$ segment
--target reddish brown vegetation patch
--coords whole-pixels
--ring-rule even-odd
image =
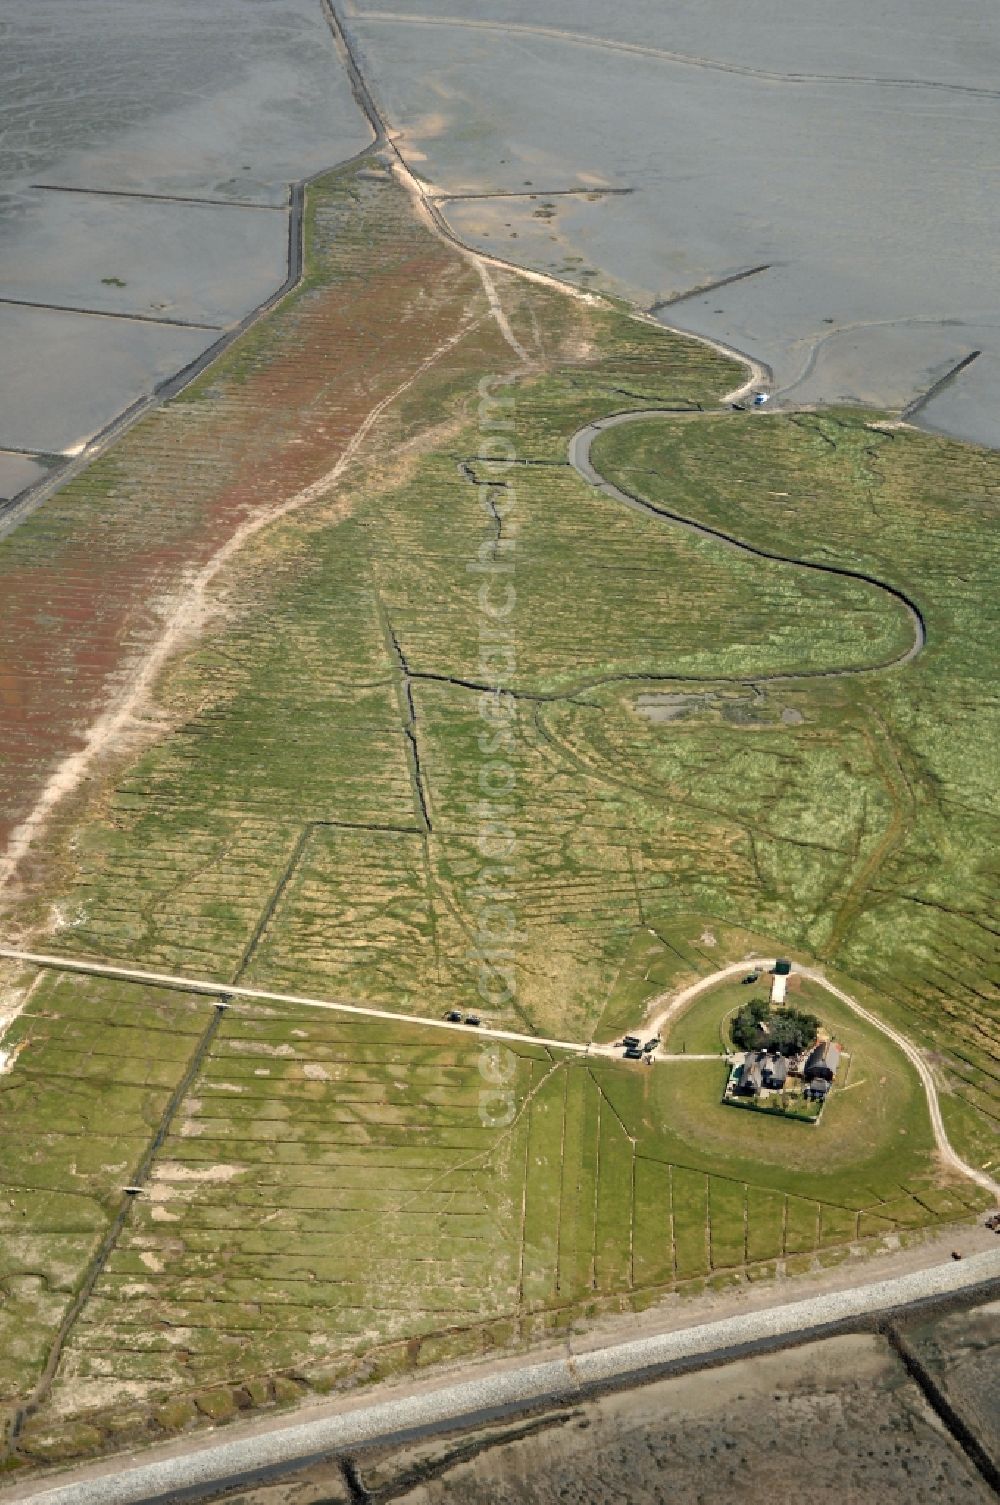
[[[338,174],[316,189],[306,284],[182,396],[152,414],[102,459],[62,489],[0,547],[0,640],[5,644],[0,682],[3,750],[0,760],[0,852],[62,759],[79,748],[82,736],[157,637],[166,603],[246,520],[271,509],[330,470],[371,408],[416,370],[426,354],[456,329],[480,284],[464,263],[413,221],[402,193],[392,184],[359,183]]]

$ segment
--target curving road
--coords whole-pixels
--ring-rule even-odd
[[[698,522],[627,491],[607,479],[594,465],[591,454],[593,443],[604,430],[637,421],[680,416],[675,410],[654,408],[617,413],[584,425],[570,439],[568,453],[569,464],[587,484],[618,503],[754,558],[785,564],[796,569],[858,581],[881,591],[906,610],[912,630],[912,640],[905,652],[878,664],[829,669],[800,670],[794,673],[765,673],[745,675],[743,679],[761,682],[843,677],[880,672],[905,665],[915,659],[926,646],[927,634],[925,621],[917,603],[902,590],[873,575],[847,567],[811,561],[747,543],[722,529]],[[687,422],[720,415],[690,414]]]
[[[755,680],[780,680],[840,677],[877,672],[905,665],[915,659],[927,644],[926,624],[917,604],[904,592],[877,577],[850,568],[814,562],[754,546],[718,528],[707,526],[632,494],[606,479],[593,463],[591,452],[594,441],[604,430],[627,423],[678,414],[666,409],[647,409],[614,414],[581,427],[571,438],[568,450],[569,463],[587,483],[615,501],[756,558],[785,563],[795,568],[862,581],[882,591],[907,611],[914,638],[904,653],[878,665],[749,676]],[[932,1073],[922,1054],[903,1034],[888,1025],[813,968],[799,968],[803,975],[818,983],[892,1041],[915,1067],[924,1090],[937,1150],[943,1161],[958,1173],[976,1182],[1000,1203],[1000,1185],[986,1173],[962,1160],[948,1140]],[[734,963],[672,996],[665,1008],[651,1018],[646,1028],[654,1035],[696,995],[726,978],[755,965],[773,966],[773,958]]]
[[[985,1172],[963,1160],[950,1144],[944,1124],[936,1085],[930,1068],[920,1050],[901,1033],[883,1021],[815,968],[798,965],[797,972],[827,990],[854,1013],[892,1041],[908,1059],[917,1072],[925,1094],[936,1147],[941,1158],[951,1169],[979,1185],[1000,1203],[1000,1185]],[[728,965],[677,992],[660,995],[647,1006],[648,1019],[641,1027],[645,1034],[659,1035],[663,1027],[686,1007],[694,998],[728,978],[757,968],[767,970],[773,968],[776,958],[750,957]],[[614,1053],[614,1046],[596,1047],[600,1054]],[[657,1012],[657,1004],[665,1004]]]
[[[801,974],[823,986],[856,1014],[877,1029],[897,1046],[916,1069],[924,1089],[936,1145],[941,1158],[954,1170],[977,1183],[1000,1203],[1000,1185],[985,1172],[965,1162],[954,1150],[947,1137],[941,1113],[938,1095],[931,1070],[925,1058],[906,1037],[865,1008],[814,968],[800,968]]]
[[[609,1057],[620,1053],[613,1044],[559,1040],[485,1026],[472,1029],[464,1024],[341,1001],[326,1000],[235,985],[209,979],[142,970],[80,958],[30,952],[0,944],[0,958],[35,966],[166,987],[226,1000],[286,1004],[453,1031],[484,1038],[542,1046],[579,1055]],[[799,967],[799,972],[826,989],[858,1015],[896,1044],[916,1069],[925,1093],[935,1142],[942,1159],[958,1173],[977,1183],[1000,1203],[1000,1185],[981,1170],[963,1161],[948,1141],[933,1075],[922,1054],[908,1039],[813,968]],[[695,997],[729,977],[752,968],[773,968],[774,958],[757,958],[735,961],[679,991],[656,997],[647,1008],[647,1014],[662,1001],[666,1005],[641,1025],[642,1032],[654,1035]],[[660,1060],[673,1059],[661,1053]]]

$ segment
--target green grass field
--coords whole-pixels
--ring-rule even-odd
[[[650,1294],[729,1273],[766,1273],[779,1261],[968,1217],[983,1200],[968,1183],[943,1181],[934,1164],[925,1106],[907,1062],[882,1036],[820,994],[804,997],[851,1053],[819,1128],[738,1114],[719,1103],[725,1063],[682,1061],[647,1067],[518,1047],[510,1062],[511,1121],[483,1112],[485,1041],[381,1021],[355,1021],[320,1011],[238,1003],[219,1016],[208,998],[43,973],[8,1041],[21,1047],[17,1071],[0,1084],[0,1116],[27,1137],[5,1135],[0,1402],[13,1406],[39,1384],[43,1406],[21,1435],[28,1454],[40,1457],[81,1416],[100,1441],[122,1412],[169,1431],[174,1417],[243,1405],[246,1386],[266,1400],[282,1382],[319,1388],[508,1342],[545,1324],[646,1301]],[[702,1020],[723,1018],[733,990],[723,987],[696,1001]],[[85,1280],[88,1297],[62,1340],[55,1332]],[[135,1200],[121,1190],[138,1179],[146,1190]]]
[[[288,1370],[318,1377],[397,1340],[415,1344],[446,1329],[481,1344],[490,1323],[589,1304],[858,1238],[860,1218],[886,1230],[931,1225],[976,1205],[961,1184],[942,1191],[930,1158],[926,1112],[906,1063],[876,1031],[823,1010],[852,1056],[818,1130],[735,1114],[717,1103],[725,1067],[697,1060],[648,1068],[559,1057],[520,1046],[510,1074],[515,1113],[509,1125],[483,1122],[482,1043],[473,1037],[440,1037],[414,1026],[239,1004],[218,1019],[210,1000],[52,974],[45,976],[14,1031],[25,1047],[0,1099],[5,1117],[16,1113],[32,1148],[18,1159],[7,1136],[4,1289],[20,1295],[1,1310],[4,1398],[22,1394],[27,1373],[40,1377],[56,1320],[100,1243],[158,1133],[145,1194],[132,1204],[63,1352],[50,1400],[60,1415],[166,1400],[171,1396]],[[211,1037],[179,1100],[169,1101],[205,1041]],[[33,1183],[13,1196],[15,1173]],[[728,989],[706,997],[724,1009]]]
[[[1000,485],[998,457],[940,439],[871,427],[871,415],[703,415],[620,427],[599,439],[594,460],[635,492],[779,551],[862,569],[912,593],[928,619],[928,650],[904,668],[832,678],[826,671],[872,667],[904,650],[909,627],[897,604],[872,586],[749,558],[622,507],[586,486],[566,464],[568,438],[585,421],[631,405],[711,409],[738,374],[720,355],[628,317],[502,276],[502,297],[538,364],[515,383],[511,469],[490,468],[498,433],[481,431],[479,377],[514,369],[478,291],[456,283],[453,350],[406,391],[336,490],[258,536],[220,578],[207,628],[158,683],[144,750],[122,754],[53,829],[46,863],[17,916],[56,950],[425,1015],[477,1005],[484,760],[502,754],[513,857],[488,873],[516,918],[516,996],[486,1012],[490,1022],[568,1039],[614,1039],[658,996],[753,951],[819,959],[847,989],[932,1051],[955,1146],[982,1165],[994,1157],[998,1078],[988,882],[996,845],[988,761],[994,705],[990,520]],[[884,1037],[807,983],[798,991],[850,1050],[849,1068],[816,1129],[722,1106],[722,1060],[640,1066],[518,1047],[509,1125],[483,1121],[481,1044],[394,1022],[363,1024],[301,1009],[214,1008],[185,994],[45,974],[4,1045],[25,1045],[0,1083],[0,1400],[12,1413],[37,1394],[18,1447],[39,1457],[83,1417],[95,1449],[123,1409],[166,1429],[252,1403],[519,1341],[733,1272],[752,1275],[972,1214],[982,1196],[935,1166],[924,1098],[908,1062]],[[510,557],[517,592],[506,617],[511,728],[492,750],[481,712],[483,613],[474,563]],[[297,336],[278,316],[165,410],[163,423],[205,425]],[[160,464],[158,424],[137,427],[88,478],[87,509],[143,498]],[[337,178],[311,219],[309,300],[331,285],[364,297],[364,264],[330,273],[330,243],[352,190]],[[751,991],[736,984],[705,995],[671,1026],[669,1050],[721,1055],[724,1015]],[[357,197],[374,235],[407,237],[414,279],[431,245],[389,182]],[[206,484],[203,464],[178,446],[170,486],[191,504]],[[129,1204],[120,1189],[138,1175],[148,1189]]]

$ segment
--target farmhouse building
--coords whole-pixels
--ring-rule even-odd
[[[744,1060],[740,1073],[738,1089],[742,1094],[756,1094],[763,1084],[763,1073],[762,1064],[764,1052],[748,1052]]]
[[[756,1094],[762,1090],[779,1090],[784,1087],[788,1073],[788,1061],[781,1055],[762,1049],[747,1052],[739,1074],[739,1079],[735,1090],[742,1095]]]
[[[763,1086],[771,1090],[778,1090],[784,1087],[788,1076],[789,1064],[787,1059],[779,1054],[773,1054],[765,1057],[762,1066]]]
[[[806,1081],[811,1084],[818,1079],[832,1082],[839,1064],[842,1048],[833,1040],[826,1040],[818,1043],[809,1054],[803,1072]]]

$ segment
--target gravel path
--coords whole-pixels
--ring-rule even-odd
[[[149,701],[158,678],[177,652],[196,641],[211,613],[210,590],[229,563],[251,538],[294,512],[318,500],[339,481],[380,416],[442,358],[467,336],[475,322],[467,319],[419,364],[418,368],[369,410],[332,466],[314,482],[278,502],[267,511],[250,516],[207,561],[193,579],[179,590],[158,636],[119,697],[87,728],[80,747],[61,761],[51,773],[31,812],[12,832],[6,849],[0,856],[0,912],[10,900],[10,888],[26,855],[46,829],[55,809],[79,788],[98,759],[122,746],[122,739]]]
[[[886,1023],[816,969],[799,966],[797,972],[827,990],[848,1008],[892,1041],[915,1067],[925,1092],[932,1129],[938,1153],[950,1168],[979,1185],[1000,1203],[1000,1185],[984,1171],[964,1161],[952,1147],[945,1130],[937,1089],[930,1066],[918,1048],[901,1033]],[[756,969],[771,970],[776,959],[756,957],[742,960],[727,966],[677,992],[662,995],[647,1007],[655,1012],[641,1028],[646,1035],[659,1035],[666,1024],[679,1013],[697,996],[728,978]],[[602,1053],[607,1053],[612,1047],[602,1047]]]
[[[936,1144],[941,1157],[953,1170],[977,1183],[1000,1203],[1000,1185],[985,1172],[967,1163],[956,1153],[948,1140],[942,1117],[938,1095],[931,1070],[924,1056],[906,1037],[865,1008],[844,991],[833,984],[814,968],[799,968],[801,974],[824,987],[855,1013],[892,1040],[914,1066],[924,1088]]]

